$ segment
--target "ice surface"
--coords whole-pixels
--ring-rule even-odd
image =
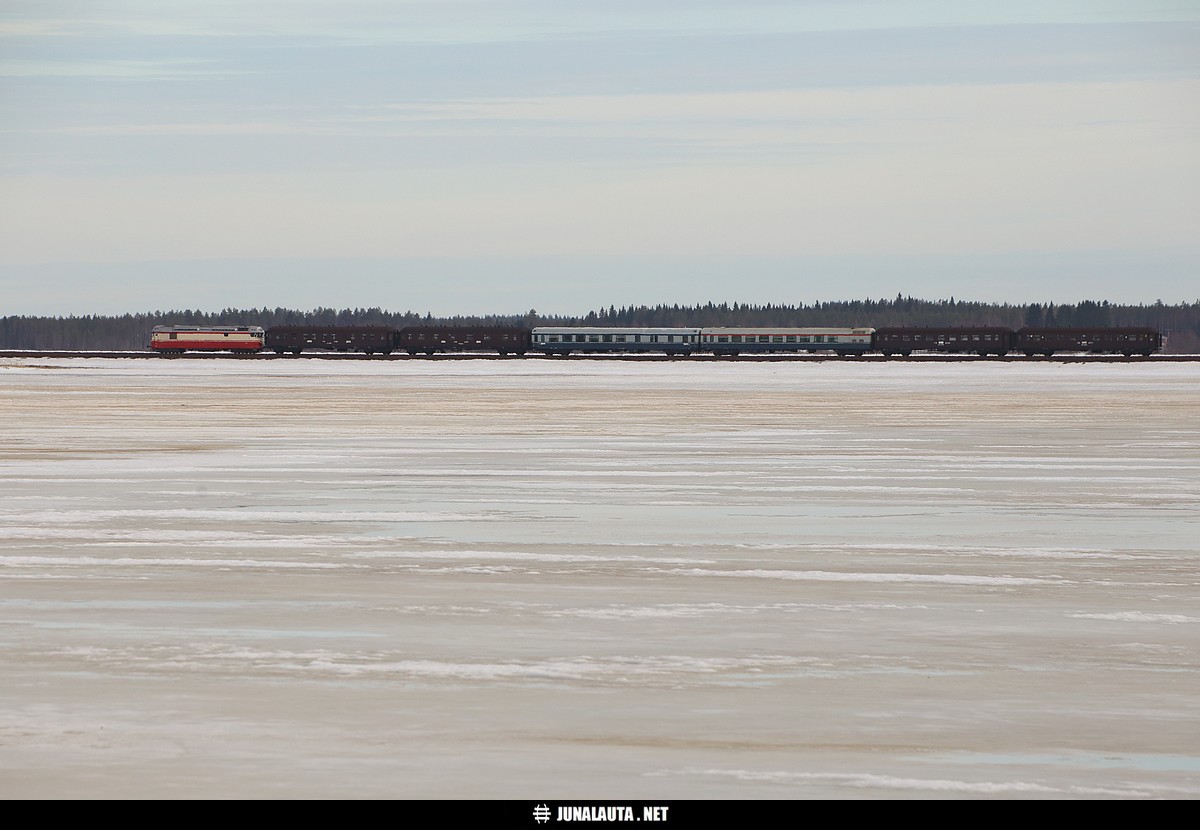
[[[1200,363],[978,363],[506,361],[0,359],[0,797],[689,799],[850,798],[1197,798],[1200,782]]]

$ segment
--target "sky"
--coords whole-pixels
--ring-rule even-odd
[[[996,302],[1196,302],[1200,295],[1200,0],[839,0],[602,0],[0,0],[0,316],[114,314],[177,309],[371,307],[436,315],[577,314],[610,306],[718,303],[784,304],[904,296]]]

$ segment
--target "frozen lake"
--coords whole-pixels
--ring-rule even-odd
[[[0,798],[862,799],[1197,799],[1200,789],[1200,364],[900,363],[628,363],[597,361],[50,360],[0,359]]]

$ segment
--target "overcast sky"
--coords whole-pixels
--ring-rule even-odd
[[[596,0],[0,0],[0,315],[117,313],[172,309],[372,307],[440,315],[539,312],[573,314],[611,305],[709,302],[791,303],[905,296],[1011,302],[1192,302],[1200,296],[1200,0],[809,1]]]

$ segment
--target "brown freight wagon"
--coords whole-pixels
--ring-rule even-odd
[[[429,355],[441,352],[464,352],[495,351],[502,355],[515,354],[522,357],[530,348],[531,329],[507,326],[480,327],[474,326],[419,326],[400,329],[395,340],[396,348],[405,350],[411,355],[422,353]]]
[[[1013,330],[1002,327],[893,327],[875,329],[873,345],[875,350],[889,356],[896,354],[907,356],[915,351],[930,351],[946,353],[972,353],[984,356],[990,354],[1003,355],[1010,351],[1012,344]]]
[[[305,350],[316,351],[361,352],[368,354],[390,354],[395,348],[396,329],[388,326],[322,326],[284,325],[269,327],[265,334],[265,348],[280,354],[287,352],[298,354]]]
[[[1163,341],[1162,334],[1153,328],[1125,327],[1072,328],[1035,328],[1025,327],[1016,332],[1014,338],[1014,349],[1030,357],[1040,354],[1050,356],[1057,352],[1077,352],[1122,354],[1126,356],[1140,355],[1148,356],[1162,349]]]

